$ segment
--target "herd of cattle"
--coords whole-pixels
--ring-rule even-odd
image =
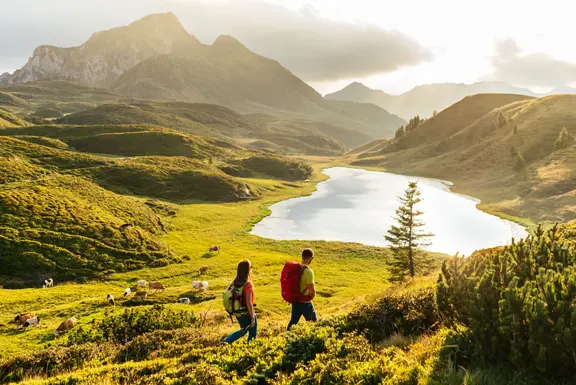
[[[164,292],[166,289],[165,285],[160,282],[148,282],[144,280],[139,280],[136,284],[136,291],[133,296],[134,299],[145,300],[150,290],[154,292],[150,294],[155,294],[159,292]],[[14,322],[16,329],[22,328],[27,329],[33,326],[40,326],[40,317],[32,313],[24,313],[16,315]],[[74,316],[62,322],[58,328],[53,332],[57,336],[66,332],[76,326],[77,320]],[[193,281],[192,286],[195,290],[205,292],[208,288],[208,281]],[[52,288],[54,285],[54,280],[50,278],[43,282],[43,288]],[[176,302],[183,304],[191,304],[191,299],[188,297],[181,297]],[[115,305],[115,300],[113,294],[107,294],[106,301],[111,305]],[[123,297],[127,298],[131,296],[133,292],[131,288],[126,288],[123,293]],[[198,272],[199,276],[205,274],[209,268],[208,266],[202,266]],[[219,248],[215,251],[219,252]]]

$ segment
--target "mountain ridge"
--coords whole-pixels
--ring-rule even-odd
[[[507,94],[515,94],[531,96],[543,96],[525,88],[516,87],[504,82],[496,81],[484,81],[469,84],[461,83],[436,83],[420,85],[415,87],[408,91],[398,95],[393,95],[378,89],[372,89],[359,82],[353,82],[339,91],[323,96],[329,100],[346,100],[350,101],[375,104],[380,107],[405,119],[409,119],[415,116],[428,117],[471,95],[488,93]]]

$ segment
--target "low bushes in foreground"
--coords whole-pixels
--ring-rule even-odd
[[[576,251],[573,244],[565,240],[562,228],[555,227],[547,231],[538,228],[535,235],[506,247],[482,251],[466,259],[455,258],[444,264],[438,285],[437,298],[440,311],[446,316],[447,322],[458,331],[461,324],[466,327],[459,344],[471,361],[491,363],[507,363],[518,369],[536,371],[560,378],[569,378],[573,380],[576,367]]]
[[[429,331],[437,329],[440,325],[440,318],[436,304],[434,290],[431,288],[385,296],[372,303],[364,305],[346,316],[341,327],[346,331],[362,331],[369,341],[373,343],[380,342],[396,334],[408,337],[417,336]]]
[[[102,342],[106,341],[113,342],[120,344],[125,344],[142,334],[158,330],[170,330],[194,326],[199,324],[199,318],[191,312],[187,311],[175,311],[170,309],[166,309],[160,305],[155,305],[152,307],[144,310],[138,309],[126,309],[123,313],[108,315],[102,320],[93,322],[88,330],[81,327],[72,330],[68,337],[68,346],[92,342]]]

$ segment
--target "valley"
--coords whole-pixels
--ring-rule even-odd
[[[0,384],[142,384],[230,384],[567,385],[574,383],[576,331],[576,150],[576,96],[568,94],[541,95],[503,82],[425,84],[396,97],[355,82],[340,92],[324,96],[280,63],[251,51],[233,36],[221,35],[210,45],[201,43],[171,12],[150,15],[124,26],[94,33],[86,42],[74,47],[39,46],[21,69],[0,77]],[[304,248],[314,249],[315,306],[320,322],[301,324],[286,333],[291,307],[281,296],[281,273],[285,261],[298,260]],[[221,344],[227,334],[238,329],[235,320],[223,310],[222,295],[234,278],[239,260],[251,259],[259,337],[249,343]],[[394,247],[383,238],[400,219],[435,235],[427,252],[411,243]],[[409,258],[426,256],[425,266],[408,279],[396,283],[394,258],[401,254]],[[421,185],[411,203],[400,199],[413,178]],[[14,320],[33,312],[36,325],[15,329]],[[69,332],[56,336],[54,330],[71,317],[77,319]]]

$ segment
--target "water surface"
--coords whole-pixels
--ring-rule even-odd
[[[395,211],[399,204],[398,197],[403,195],[409,181],[419,181],[422,201],[417,207],[425,213],[421,218],[426,222],[425,230],[435,234],[428,250],[452,254],[458,253],[467,255],[478,249],[508,244],[513,237],[518,239],[528,235],[524,228],[517,224],[480,211],[476,207],[477,199],[450,192],[450,183],[445,181],[380,172],[340,167],[334,167],[322,171],[331,178],[318,184],[317,191],[310,196],[294,198],[274,204],[270,208],[273,213],[254,226],[251,233],[259,236],[279,240],[322,240],[355,242],[376,246],[388,246],[383,234],[393,224]]]

